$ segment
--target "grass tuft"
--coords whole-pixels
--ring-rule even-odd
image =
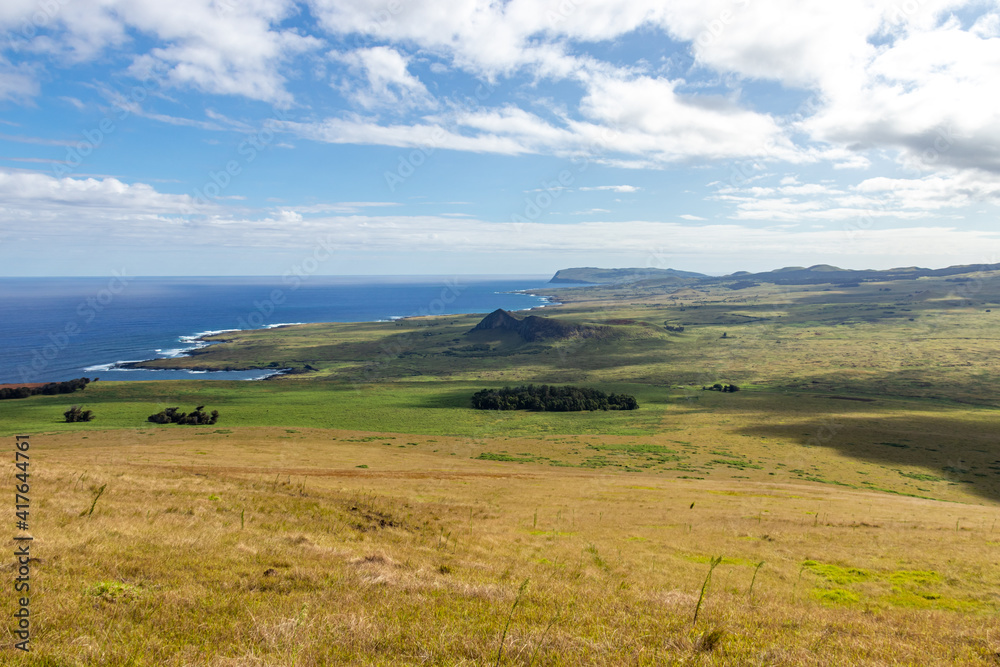
[[[716,567],[723,562],[723,556],[720,555],[712,559],[708,572],[702,585],[692,621],[692,624],[696,624],[703,601],[713,572]]]

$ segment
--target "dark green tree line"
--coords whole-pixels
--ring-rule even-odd
[[[27,398],[34,395],[51,395],[72,393],[78,390],[84,389],[92,381],[85,377],[67,381],[47,383],[38,387],[29,387],[25,386],[0,388],[0,400]]]
[[[617,410],[633,410],[639,407],[635,397],[627,394],[608,394],[596,389],[583,387],[528,384],[516,387],[505,387],[501,389],[485,389],[475,393],[472,397],[472,404],[475,409],[494,410],[568,411]]]

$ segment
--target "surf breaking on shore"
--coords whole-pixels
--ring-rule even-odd
[[[172,368],[150,368],[142,365],[160,359],[169,359],[190,357],[192,352],[224,341],[210,341],[205,338],[226,333],[243,331],[243,329],[230,328],[204,331],[193,334],[179,336],[177,341],[188,346],[183,348],[155,349],[158,357],[154,359],[128,360],[120,360],[113,362],[88,366],[82,370],[89,372],[116,371],[135,371],[152,372],[179,371],[194,375],[213,374],[228,374],[234,371],[202,369],[193,369],[184,367]],[[285,373],[287,369],[268,370],[260,377],[246,378],[244,380],[261,380]],[[278,323],[264,326],[257,330],[264,330],[297,325],[303,323]]]

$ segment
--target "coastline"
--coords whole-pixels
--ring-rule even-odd
[[[193,344],[188,348],[173,348],[165,350],[171,354],[152,359],[119,361],[87,367],[83,370],[97,372],[104,370],[157,372],[162,371],[178,371],[196,375],[211,373],[220,373],[254,371],[269,371],[264,375],[257,378],[244,379],[239,381],[263,381],[286,375],[295,374],[295,370],[290,368],[274,369],[256,367],[242,368],[219,368],[204,366],[168,366],[164,365],[148,366],[152,362],[160,362],[170,359],[189,359],[198,355],[199,351],[216,344],[231,342],[232,339],[206,340],[226,333],[261,331],[310,324],[330,324],[321,322],[314,323],[300,322],[272,324],[253,329],[230,329],[210,330],[189,335],[179,336],[179,342]],[[514,290],[497,293],[518,294],[545,300],[542,304],[517,309],[513,312],[525,312],[564,305],[562,301],[556,301],[556,295],[543,295],[534,290]],[[356,324],[403,321],[428,317],[452,317],[458,315],[473,315],[486,313],[441,313],[439,314],[419,314],[404,316],[393,316],[388,319],[368,320],[348,322],[342,324]]]
[[[222,369],[204,366],[147,366],[151,362],[169,359],[185,359],[197,356],[199,351],[216,344],[229,342],[225,339],[217,340],[206,340],[211,337],[227,333],[243,331],[260,331],[300,325],[306,323],[297,322],[293,323],[280,323],[267,325],[258,329],[231,329],[209,330],[193,334],[180,336],[177,341],[193,346],[185,348],[156,349],[158,353],[168,353],[158,358],[139,360],[125,360],[85,367],[85,371],[99,372],[104,370],[157,372],[162,371],[180,371],[195,375],[211,373],[225,373],[237,371],[268,371],[265,375],[255,378],[247,378],[239,381],[255,381],[266,380],[279,375],[286,374],[292,369],[239,368],[226,368]]]

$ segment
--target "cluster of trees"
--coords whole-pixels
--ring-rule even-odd
[[[669,332],[674,332],[679,333],[685,330],[684,326],[678,325],[672,325],[668,323],[664,323],[665,329]]]
[[[93,414],[91,410],[83,410],[78,406],[74,405],[68,410],[63,413],[66,423],[85,422],[90,422],[93,418]]]
[[[498,389],[485,389],[475,393],[472,397],[473,408],[487,410],[508,410],[559,411],[607,410],[634,410],[640,406],[634,396],[623,394],[607,394],[597,389],[569,386],[528,385]]]
[[[41,386],[33,387],[22,386],[18,387],[6,387],[0,388],[0,400],[26,398],[33,395],[51,395],[72,393],[78,390],[84,389],[91,381],[89,378],[83,377],[67,381],[47,383]]]
[[[167,408],[160,412],[149,416],[147,420],[154,423],[161,424],[166,424],[170,423],[192,425],[210,425],[216,423],[219,415],[218,410],[214,410],[209,414],[204,411],[204,406],[197,406],[193,412],[189,413],[178,412],[179,408],[175,407]]]
[[[739,387],[734,384],[726,384],[716,383],[711,386],[703,386],[703,390],[717,391],[724,392],[735,392],[739,391]]]

